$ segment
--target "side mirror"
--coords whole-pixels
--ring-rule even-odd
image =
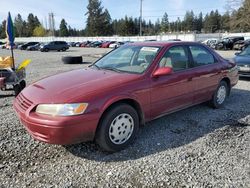
[[[160,67],[162,68],[158,68],[153,74],[153,75],[154,78],[158,77],[172,74],[173,70],[171,67]]]
[[[240,52],[236,52],[235,55],[238,56],[239,56]]]

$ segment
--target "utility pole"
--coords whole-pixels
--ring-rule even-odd
[[[140,36],[142,36],[142,0],[140,0]]]
[[[55,36],[55,24],[54,13],[49,13],[49,28],[52,35],[53,36]]]

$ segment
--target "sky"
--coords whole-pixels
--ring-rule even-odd
[[[84,29],[86,25],[86,21],[87,17],[85,14],[87,11],[88,0],[0,0],[0,22],[6,19],[8,11],[10,11],[13,18],[19,13],[21,14],[23,19],[27,19],[28,14],[32,13],[37,16],[44,26],[46,25],[46,17],[48,20],[48,13],[53,12],[55,16],[56,28],[58,28],[61,20],[63,17],[72,28],[80,29]],[[146,21],[150,20],[154,22],[159,18],[160,20],[166,11],[169,16],[169,21],[175,21],[178,17],[183,18],[187,10],[193,10],[195,14],[203,11],[204,15],[212,10],[218,9],[222,15],[226,10],[226,0],[206,0],[208,1],[200,0],[143,0],[143,14],[142,12],[143,17]],[[135,17],[139,17],[140,13],[140,0],[102,0],[102,6],[108,9],[112,19],[117,19],[126,17],[124,15]]]

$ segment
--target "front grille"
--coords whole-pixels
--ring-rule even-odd
[[[16,98],[17,105],[22,111],[26,111],[32,104],[32,102],[25,97],[21,92]]]

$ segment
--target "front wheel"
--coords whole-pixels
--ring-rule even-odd
[[[129,105],[125,104],[121,104],[115,106],[105,114],[101,121],[96,134],[96,141],[99,146],[104,150],[110,152],[114,152],[119,151],[126,148],[127,146],[133,142],[139,129],[139,119],[138,114],[134,108]]]
[[[224,81],[221,81],[212,98],[210,102],[210,103],[213,108],[219,108],[223,105],[229,94],[229,88],[228,84]]]

